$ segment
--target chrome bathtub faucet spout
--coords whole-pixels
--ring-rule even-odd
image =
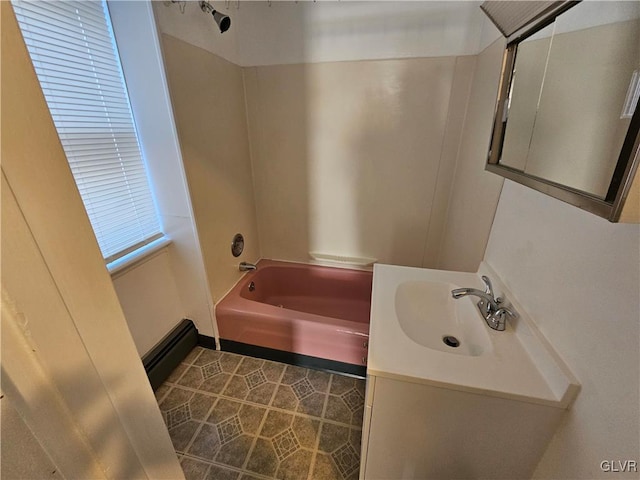
[[[250,271],[257,270],[257,266],[254,264],[253,264],[246,262],[241,262],[239,265],[239,271]]]
[[[458,299],[469,295],[479,297],[480,301],[476,304],[479,310],[489,327],[495,330],[504,331],[506,326],[506,317],[517,318],[517,313],[501,305],[503,300],[494,296],[493,288],[491,282],[487,276],[480,277],[485,285],[485,290],[483,291],[473,288],[460,288],[452,290],[452,298]]]

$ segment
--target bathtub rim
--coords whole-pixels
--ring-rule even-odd
[[[241,290],[248,287],[253,276],[259,274],[260,267],[267,268],[272,267],[295,268],[296,266],[305,267],[323,268],[332,269],[337,268],[351,270],[359,274],[365,274],[370,273],[373,281],[373,271],[342,267],[338,267],[290,261],[285,261],[261,258],[256,264],[258,270],[245,272],[229,291],[215,304],[214,311],[216,318],[220,310],[220,306],[227,300],[230,294],[237,288],[239,292],[233,301],[243,305],[247,302],[252,302],[247,304],[249,306],[256,304],[260,305],[260,310],[264,309],[263,315],[267,314],[276,316],[282,308],[270,304],[242,297]],[[366,331],[367,338],[368,337],[370,321],[370,315],[366,323],[326,316],[316,314],[288,308],[283,308],[287,311],[294,312],[302,317],[295,320],[304,321],[313,321],[332,325],[336,327],[347,328],[351,326],[362,326],[354,330],[362,333]],[[244,313],[243,309],[232,306],[227,306],[226,304],[222,306],[223,311],[235,314]],[[282,263],[290,265],[280,265]]]
[[[373,276],[373,266],[360,268],[356,266],[340,265],[331,265],[314,261],[310,259],[309,261],[272,259],[261,257],[259,257],[255,264],[258,268],[262,263],[271,262],[275,262],[287,264],[291,264],[305,266],[312,266],[332,268],[352,270],[363,272],[370,272]],[[252,271],[245,271],[234,284],[223,293],[218,300],[214,302],[214,314],[217,306],[222,301],[230,294],[232,290],[252,273]]]
[[[348,337],[360,339],[362,347],[355,347],[352,351],[366,359],[370,324],[370,317],[361,322],[337,318],[285,308],[287,314],[283,316],[283,309],[277,306],[242,297],[240,293],[242,289],[247,288],[254,277],[259,274],[259,271],[250,271],[243,275],[234,286],[215,306],[216,323],[221,324],[221,317],[226,317],[225,322],[232,318],[239,318],[249,312],[254,320],[262,318],[269,322],[276,321],[281,324],[298,325],[306,324],[313,328],[320,326],[331,329]],[[229,351],[297,365],[296,359],[304,358],[308,360],[300,366],[320,368],[337,372],[352,374],[360,377],[366,375],[366,360],[362,363],[354,358],[349,358],[348,349],[331,358],[319,356],[317,351],[303,349],[295,352],[279,348],[276,343],[255,341],[247,343],[229,331],[227,337],[218,327],[218,347],[223,351]],[[269,259],[260,259],[257,263],[258,267],[296,268],[329,269],[333,270],[340,267],[297,262],[285,262]],[[359,277],[364,276],[372,281],[373,272],[359,269],[348,269]],[[365,350],[359,353],[360,348]]]

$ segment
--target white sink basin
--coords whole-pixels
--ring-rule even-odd
[[[438,387],[567,408],[579,390],[578,382],[529,318],[526,312],[492,269],[483,262],[477,274],[377,264],[374,268],[367,367],[368,374],[392,379],[426,384]],[[491,330],[476,308],[477,297],[451,298],[451,290],[460,287],[483,289],[482,274],[492,279],[495,296],[505,299],[505,305],[510,305],[520,314],[516,320],[508,319],[505,331]],[[448,346],[442,341],[444,336],[455,336],[461,343],[456,349]]]
[[[426,281],[405,281],[397,286],[395,294],[395,312],[401,329],[411,340],[425,347],[456,355],[479,356],[492,351],[492,343],[487,331],[487,327],[471,298],[452,299],[451,291],[459,286],[450,283]]]

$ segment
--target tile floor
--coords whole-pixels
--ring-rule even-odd
[[[187,480],[243,480],[274,479],[353,480],[358,478],[365,381],[345,376],[196,347],[155,393]]]

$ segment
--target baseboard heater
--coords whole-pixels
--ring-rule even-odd
[[[189,319],[185,319],[168,334],[146,355],[142,359],[143,364],[151,385],[155,391],[167,378],[171,373],[198,343],[198,332],[193,322]]]

